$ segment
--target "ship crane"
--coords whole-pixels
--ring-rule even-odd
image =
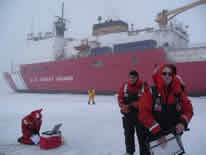
[[[172,19],[179,14],[184,12],[185,11],[195,7],[206,3],[206,0],[200,0],[195,2],[194,2],[190,4],[184,6],[180,8],[175,9],[170,11],[168,10],[162,10],[162,12],[158,13],[158,14],[155,20],[159,25],[160,28],[166,28],[168,24],[168,21]]]

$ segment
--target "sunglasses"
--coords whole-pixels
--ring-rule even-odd
[[[170,72],[162,72],[163,77],[164,76],[169,75],[167,76],[172,76],[172,73]]]

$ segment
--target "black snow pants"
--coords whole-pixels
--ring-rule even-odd
[[[140,122],[137,117],[137,112],[130,112],[122,117],[123,122],[124,134],[125,138],[126,152],[132,154],[135,152],[135,130],[136,132],[136,133],[139,145],[139,154],[142,155],[150,155],[149,146],[147,139],[149,133],[148,129],[145,128]]]

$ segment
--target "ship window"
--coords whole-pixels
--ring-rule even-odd
[[[48,66],[44,66],[43,68],[44,70],[48,70]]]
[[[101,61],[94,61],[93,63],[92,61],[92,66],[97,67],[101,67],[103,65]]]
[[[26,73],[27,72],[27,68],[23,68],[23,72]]]
[[[135,65],[137,64],[137,56],[132,56],[132,64]]]

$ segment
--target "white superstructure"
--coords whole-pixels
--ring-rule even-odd
[[[170,11],[164,10],[157,15],[156,21],[160,27],[156,28],[146,28],[134,30],[132,26],[130,31],[127,23],[121,20],[114,20],[110,19],[103,22],[101,16],[98,17],[99,24],[93,24],[93,31],[90,37],[79,40],[71,38],[64,36],[64,32],[66,31],[66,25],[67,19],[64,18],[64,3],[62,6],[62,12],[61,16],[57,16],[56,15],[57,19],[54,23],[55,27],[55,33],[46,32],[42,40],[42,33],[39,33],[38,37],[33,37],[33,33],[28,35],[24,50],[27,62],[31,63],[35,62],[50,61],[68,59],[75,57],[79,57],[84,56],[84,57],[91,56],[92,49],[98,48],[107,47],[113,51],[115,45],[151,40],[157,44],[154,48],[165,48],[166,55],[169,60],[173,62],[198,61],[204,61],[206,56],[205,48],[189,48],[189,37],[187,31],[186,26],[171,19],[177,15],[189,9],[197,6],[206,3],[206,0],[199,0],[199,1],[192,3],[181,8],[178,8]],[[110,53],[113,54],[114,52]]]

